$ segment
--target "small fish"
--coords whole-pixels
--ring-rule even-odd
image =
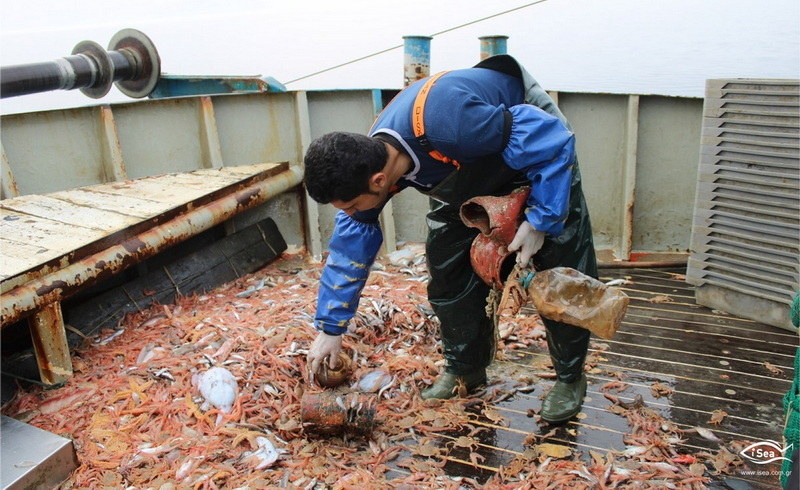
[[[267,437],[256,437],[256,442],[258,446],[257,450],[252,452],[248,451],[243,453],[241,461],[256,470],[261,470],[272,466],[278,459],[280,455],[280,451],[276,449],[272,442]]]
[[[522,386],[515,389],[517,392],[524,393],[529,393],[535,390],[536,385],[534,384],[530,384],[528,385]]]
[[[153,376],[157,378],[170,380],[171,381],[175,381],[175,380],[174,376],[165,368],[163,368],[154,372],[153,371]]]
[[[704,438],[713,442],[721,442],[721,440],[710,430],[700,427],[696,427],[696,432],[701,436]]]
[[[629,457],[640,455],[646,452],[648,448],[641,446],[627,446],[625,450],[622,453],[624,456]]]
[[[148,328],[155,325],[161,321],[167,319],[167,315],[163,314],[158,314],[153,316],[147,320],[142,322],[139,326],[139,328]]]
[[[104,339],[97,341],[95,341],[101,345],[105,345],[107,344],[117,337],[123,333],[124,333],[125,329],[124,328],[117,331],[116,331],[112,334]]]

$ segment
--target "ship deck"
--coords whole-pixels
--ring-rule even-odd
[[[681,454],[716,453],[721,446],[740,440],[739,447],[749,443],[770,440],[781,443],[784,420],[782,397],[790,387],[793,372],[792,368],[798,337],[790,332],[736,317],[695,304],[692,287],[682,281],[682,269],[605,269],[600,272],[601,280],[626,279],[628,284],[620,286],[632,299],[622,326],[612,340],[593,339],[590,346],[587,396],[581,414],[573,421],[555,428],[537,420],[543,397],[554,381],[542,380],[531,393],[516,393],[503,401],[487,404],[474,412],[474,424],[484,429],[475,436],[480,442],[476,448],[462,448],[453,443],[462,433],[440,435],[439,445],[449,449],[444,457],[445,470],[450,476],[471,478],[481,484],[525,452],[534,433],[538,440],[568,447],[588,463],[593,455],[626,450],[624,436],[632,430],[627,419],[610,411],[611,402],[603,393],[612,393],[625,403],[632,403],[638,397],[649,407],[686,432],[684,441],[674,447]],[[544,371],[548,358],[545,348],[514,351],[513,358],[495,362],[490,371],[494,379],[487,389],[513,393],[519,376]],[[746,464],[727,474],[712,477],[723,489],[735,479],[741,488],[778,488],[778,462],[765,465]],[[722,442],[714,442],[693,431],[698,427],[709,430]],[[619,381],[628,386],[623,391],[601,389],[605,384]],[[712,415],[720,409],[727,414],[719,424],[711,424]],[[483,415],[488,409],[503,416],[499,423]],[[472,452],[481,455],[478,465],[469,460]]]

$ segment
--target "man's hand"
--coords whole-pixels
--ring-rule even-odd
[[[517,263],[526,267],[533,255],[539,251],[543,245],[545,233],[534,229],[528,222],[523,220],[512,241],[509,245],[508,250],[512,252],[519,250],[517,257]]]
[[[342,335],[329,335],[321,331],[309,349],[307,356],[307,361],[310,381],[314,381],[316,373],[318,373],[323,361],[327,359],[329,363],[329,367],[334,369],[338,360],[338,355],[341,350],[342,342]]]

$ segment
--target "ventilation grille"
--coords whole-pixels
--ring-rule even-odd
[[[687,281],[698,286],[709,284],[777,303],[779,308],[790,303],[800,283],[800,80],[733,80],[707,80],[697,194]]]

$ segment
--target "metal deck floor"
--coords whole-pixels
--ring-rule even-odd
[[[732,441],[781,441],[784,422],[782,398],[791,385],[793,360],[799,337],[790,332],[695,305],[693,288],[682,280],[680,269],[607,269],[600,272],[602,281],[625,277],[633,284],[620,286],[632,299],[622,326],[612,340],[592,338],[588,362],[595,364],[588,374],[588,392],[580,417],[559,428],[546,442],[567,445],[581,454],[581,460],[590,461],[589,451],[625,450],[623,435],[631,430],[626,419],[607,410],[611,404],[598,389],[604,384],[622,378],[630,387],[618,395],[621,401],[630,402],[639,394],[647,405],[683,429],[701,427],[709,429],[726,444]],[[486,458],[477,465],[470,463],[469,450],[446,445],[447,440],[464,434],[442,435],[442,445],[453,448],[447,454],[444,468],[449,475],[473,478],[482,483],[526,449],[524,441],[531,433],[542,435],[552,430],[552,426],[539,424],[530,414],[539,412],[542,397],[553,384],[544,379],[531,394],[518,393],[506,400],[490,406],[506,420],[497,424],[476,411],[475,424],[486,428],[475,436],[482,443],[474,451]],[[513,386],[515,374],[543,372],[549,358],[545,348],[510,353],[514,360],[496,361],[489,371],[496,384],[489,386]],[[754,488],[779,488],[778,475],[749,475],[740,472],[711,478],[718,479],[733,478],[746,481]],[[715,452],[720,446],[693,433],[687,434],[681,453]],[[668,396],[654,397],[650,387],[655,381],[673,390]],[[718,425],[708,424],[714,410],[724,410],[729,415]],[[762,466],[750,465],[744,470],[780,470],[779,462]]]

